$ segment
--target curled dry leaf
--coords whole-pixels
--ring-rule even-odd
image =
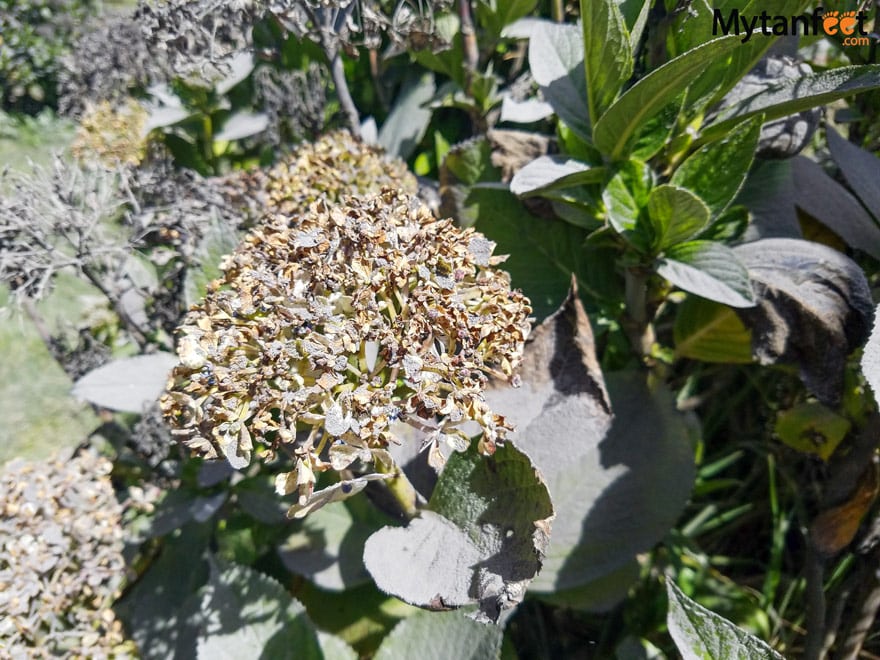
[[[760,240],[734,248],[735,255],[746,265],[758,302],[757,307],[739,312],[753,332],[753,353],[762,364],[797,363],[803,383],[822,403],[834,406],[841,396],[847,355],[866,340],[873,315],[872,301],[867,279],[859,266],[845,255],[829,247],[804,240],[779,238]]]

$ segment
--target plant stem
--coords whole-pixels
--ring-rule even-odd
[[[375,463],[378,473],[394,475],[389,479],[383,481],[387,491],[393,498],[403,514],[409,519],[415,517],[418,512],[419,495],[401,469],[396,463],[389,466],[377,460]]]
[[[647,300],[648,282],[648,275],[637,268],[628,268],[625,273],[625,299],[628,318],[625,324],[625,329],[633,347],[641,357],[650,355],[655,339],[654,327],[648,320]]]
[[[359,117],[357,109],[351,96],[345,76],[343,62],[339,51],[337,48],[330,60],[330,69],[332,78],[336,89],[340,104],[347,118],[350,130],[354,136],[360,137],[361,133]]]

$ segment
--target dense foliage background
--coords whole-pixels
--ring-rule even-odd
[[[847,0],[824,11],[865,12],[871,32],[861,45],[844,45],[843,36],[714,35],[713,9],[753,16],[768,8],[757,2],[446,0],[94,2],[90,0],[0,1],[0,279],[3,283],[0,508],[0,650],[14,656],[33,652],[81,657],[216,657],[657,658],[874,657],[880,655],[880,521],[878,473],[880,334],[872,333],[880,251],[880,68],[874,7]],[[416,282],[492,302],[496,311],[457,326],[515,346],[520,299],[466,269],[490,267],[491,241],[513,286],[530,298],[534,323],[513,388],[481,361],[462,367],[464,334],[448,342],[452,390],[461,398],[377,411],[372,422],[395,429],[392,443],[350,444],[360,426],[332,400],[350,391],[334,382],[328,403],[281,434],[235,410],[213,441],[181,443],[184,413],[197,415],[230,388],[223,361],[204,350],[198,323],[244,290],[249,277],[309,257],[325,208],[360,218],[453,218],[464,247],[426,243],[432,271],[410,267]],[[380,372],[395,399],[434,396],[418,369],[366,338],[342,370]],[[234,317],[259,329],[277,319],[273,301],[239,300]],[[262,347],[241,372],[275,388]],[[481,423],[479,442],[443,425],[457,414]],[[771,11],[791,15],[816,11],[805,0],[783,0]],[[496,423],[483,404],[515,426],[505,442],[492,443]],[[448,308],[427,309],[415,322],[436,330]],[[295,450],[323,433],[329,441],[309,460]],[[392,290],[391,315],[417,308]],[[313,332],[310,323],[285,321],[278,332]],[[250,380],[241,389],[253,398],[263,385]],[[498,330],[499,309],[515,320]]]

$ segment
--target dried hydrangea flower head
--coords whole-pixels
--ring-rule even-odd
[[[147,111],[137,100],[129,98],[124,102],[114,106],[108,101],[103,101],[95,105],[89,105],[82,117],[71,147],[71,153],[80,161],[87,162],[97,157],[100,162],[109,167],[113,167],[119,164],[128,165],[137,165],[145,158],[147,150]]]
[[[224,263],[225,277],[212,285],[203,303],[192,308],[180,330],[178,353],[182,362],[173,372],[161,404],[175,435],[204,457],[225,456],[237,469],[248,465],[254,453],[284,451],[295,460],[295,469],[277,481],[279,493],[299,491],[301,504],[312,494],[316,472],[345,469],[356,460],[393,465],[386,448],[397,440],[392,425],[399,419],[424,430],[434,464],[442,460],[438,445],[445,443],[460,451],[470,446],[465,424],[476,421],[482,431],[478,447],[488,455],[510,428],[503,418],[491,412],[482,396],[489,376],[513,380],[530,327],[528,299],[510,288],[509,275],[495,268],[504,258],[492,256],[494,244],[472,229],[460,230],[449,220],[438,220],[410,194],[387,190],[377,196],[348,198],[337,206],[319,200],[291,226],[288,216],[278,216],[256,228]]]
[[[390,159],[380,147],[368,144],[352,136],[348,131],[342,130],[324,135],[314,143],[304,143],[286,160],[275,166],[268,174],[264,183],[269,210],[295,217],[307,213],[310,205],[320,199],[335,203],[341,201],[344,196],[376,194],[388,186],[415,195],[419,184],[401,159]]]
[[[116,498],[109,476],[112,466],[109,460],[84,451],[66,461],[59,458],[36,462],[14,459],[0,468],[0,641],[5,657],[40,657],[52,655],[95,658],[118,657],[134,650],[124,640],[122,629],[110,606],[118,595],[126,568],[123,556],[122,507]]]

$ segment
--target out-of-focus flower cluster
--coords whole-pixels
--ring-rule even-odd
[[[34,463],[15,458],[0,469],[0,642],[2,657],[21,658],[50,656],[100,658],[125,655],[133,649],[125,643],[121,626],[110,607],[117,595],[126,571],[123,555],[122,507],[116,498],[110,481],[111,461],[85,451],[68,460],[56,459]]]
[[[109,168],[119,164],[135,166],[146,157],[147,147],[147,136],[146,129],[148,114],[144,107],[136,99],[129,98],[117,105],[104,101],[88,107],[80,121],[71,149],[72,154],[80,160],[87,161],[92,157],[96,157]]]
[[[253,0],[160,0],[152,1],[140,0],[133,19],[142,29],[148,48],[153,55],[165,62],[169,70],[184,79],[197,80],[209,80],[224,76],[225,64],[229,58],[251,46],[251,32],[254,24],[261,14],[262,4]]]
[[[259,184],[264,188],[269,210],[296,218],[307,211],[311,203],[321,199],[335,203],[350,195],[360,196],[377,193],[387,186],[411,194],[417,193],[418,183],[414,176],[408,171],[404,162],[398,159],[389,159],[379,147],[368,145],[345,131],[336,131],[322,137],[314,143],[301,145],[289,158],[275,166]]]
[[[484,403],[483,390],[490,376],[513,378],[530,328],[528,299],[511,289],[508,274],[494,268],[503,258],[491,256],[495,245],[474,230],[458,230],[450,220],[438,220],[412,195],[388,189],[378,195],[344,198],[338,205],[322,199],[296,218],[285,214],[268,217],[224,263],[225,277],[213,284],[203,304],[193,307],[181,327],[178,348],[181,363],[174,371],[161,404],[176,437],[205,457],[225,456],[235,468],[249,465],[254,450],[284,451],[295,459],[295,470],[280,477],[276,487],[283,494],[298,490],[302,502],[312,493],[316,472],[345,468],[356,460],[391,462],[385,448],[397,440],[391,427],[398,418],[426,431],[433,458],[440,460],[440,442],[463,451],[471,441],[461,426],[476,421],[482,429],[480,450],[491,453],[510,427]]]

